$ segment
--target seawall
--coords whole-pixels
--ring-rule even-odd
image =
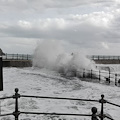
[[[32,61],[30,60],[3,60],[3,67],[32,67]]]
[[[114,59],[115,60],[111,59],[112,60],[108,59],[110,60],[104,59],[100,59],[102,60],[94,60],[96,64],[120,64],[120,60]]]
[[[32,67],[32,61],[30,60],[3,60],[3,67]],[[115,59],[115,60],[110,59],[112,60],[108,59],[110,60],[108,60],[103,59],[99,60],[92,60],[95,61],[96,64],[120,64],[120,60]]]

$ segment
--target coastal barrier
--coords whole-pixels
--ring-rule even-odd
[[[31,67],[32,65],[32,55],[24,54],[6,54],[2,56],[3,62],[3,67]]]
[[[3,60],[3,67],[32,67],[32,61],[30,60]]]
[[[6,52],[6,54],[2,56],[3,60],[32,60],[32,55],[26,54],[7,54]]]
[[[6,52],[6,54],[2,56],[3,60],[3,67],[31,67],[32,65],[32,63],[33,55],[25,54],[7,54]],[[120,64],[120,56],[111,56],[103,55],[105,56],[101,55],[89,55],[86,57],[94,61],[95,61],[96,64]]]
[[[120,74],[118,73],[114,73],[116,72],[109,70],[111,69],[105,70],[100,70],[100,68],[96,69],[97,70],[89,69],[84,69],[82,68],[78,70],[74,70],[68,71],[69,75],[70,76],[65,75],[67,74],[61,73],[61,76],[68,78],[68,79],[72,77],[76,77],[79,78],[84,81],[90,82],[94,82],[110,85],[114,85],[120,87]]]
[[[82,69],[79,71],[71,71],[74,77],[75,76],[81,78],[91,78],[93,81],[93,79],[97,80],[97,78],[100,83],[102,81],[100,80],[108,81],[109,85],[112,82],[114,82],[114,85],[118,86],[120,83],[120,75],[110,71],[110,70],[105,71],[101,70],[100,71],[98,67],[98,71],[97,69],[95,70]],[[4,54],[6,55],[2,56],[3,62],[3,67],[32,67],[32,61],[33,57],[32,55],[24,54]],[[106,56],[87,56],[89,59],[94,60],[98,60],[99,62],[104,61],[110,61],[119,60],[120,58],[119,56],[114,57],[112,56],[113,57],[108,56],[104,57]]]
[[[94,61],[95,61],[96,64],[120,64],[120,56],[114,56],[110,55],[112,56],[104,55],[91,55],[87,56],[88,58]]]
[[[14,120],[19,120],[19,116],[20,114],[35,115],[48,115],[55,116],[53,115],[64,116],[73,116],[77,117],[86,116],[91,117],[91,120],[98,120],[98,117],[100,120],[104,120],[104,118],[108,118],[110,120],[114,120],[114,119],[106,114],[105,113],[104,105],[107,104],[114,105],[112,106],[120,107],[120,105],[113,103],[105,99],[104,95],[101,95],[101,98],[99,100],[91,99],[87,99],[71,98],[56,97],[42,96],[26,95],[22,95],[18,93],[19,91],[19,89],[17,88],[15,88],[15,94],[11,96],[1,97],[0,100],[11,99],[12,97],[15,101],[15,110],[13,112],[4,114],[2,114],[1,112],[0,117],[8,116],[12,116],[10,115],[14,116]],[[39,112],[28,111],[30,112],[26,111],[20,111],[19,100],[21,98],[29,98],[44,99],[44,100],[46,99],[53,100],[51,99],[58,100],[62,100],[77,101],[92,102],[96,102],[100,104],[101,104],[101,110],[98,110],[101,112],[99,113],[96,112],[98,111],[96,107],[92,107],[91,110],[91,114],[85,113],[87,114],[80,114],[68,113],[64,113],[48,112],[41,112],[37,111]],[[59,120],[61,120],[60,118]]]

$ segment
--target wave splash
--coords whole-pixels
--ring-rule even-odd
[[[56,71],[65,75],[66,76],[75,76],[73,75],[79,72],[84,70],[83,69],[91,70],[92,69],[96,69],[95,67],[95,63],[86,57],[86,55],[81,51],[77,51],[73,53],[70,53],[66,52],[64,48],[60,42],[56,41],[43,41],[43,42],[38,44],[34,52],[33,59],[33,66],[35,67],[44,68]]]

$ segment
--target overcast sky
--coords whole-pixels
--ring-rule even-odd
[[[5,53],[25,53],[32,54],[39,40],[40,41],[45,41],[56,40],[62,43],[65,48],[66,49],[71,51],[75,49],[78,49],[82,51],[86,51],[88,55],[89,54],[108,55],[106,54],[113,55],[120,55],[120,0],[0,0],[0,46]]]

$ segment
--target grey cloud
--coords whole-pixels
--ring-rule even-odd
[[[103,35],[106,40],[107,41],[111,43],[120,43],[120,10],[118,11],[113,11],[115,12],[114,19],[112,20],[108,30],[104,33],[103,34]]]
[[[62,29],[58,27],[63,25],[60,22],[56,21],[52,22],[52,19],[51,22],[45,23],[43,22],[42,23],[42,24],[38,23],[39,26],[32,26],[31,28],[27,29],[18,25],[9,26],[4,28],[2,28],[1,27],[0,32],[10,36],[10,37],[27,38],[32,38],[36,39],[37,38],[47,40],[49,39],[62,40],[69,42],[72,44],[78,44],[83,47],[98,47],[98,46],[94,46],[95,42],[97,44],[97,42],[101,41],[101,38],[104,42],[103,38],[104,39],[101,35],[102,35],[102,32],[106,30],[103,26],[103,28],[101,27],[95,26],[94,24],[90,24],[86,22],[82,21],[83,22],[82,25],[80,21],[77,21],[79,22],[74,24],[74,21],[73,21],[66,19]],[[42,26],[43,23],[46,25],[47,24],[49,25],[45,28],[44,29],[44,25]]]
[[[72,45],[77,45],[81,47],[82,48],[98,48],[98,50],[101,46],[101,42],[112,43],[120,43],[119,39],[120,37],[119,33],[120,31],[120,22],[119,24],[120,18],[119,9],[118,11],[114,11],[119,3],[116,2],[118,1],[110,0],[112,1],[106,0],[83,0],[85,1],[77,0],[64,0],[62,3],[62,0],[55,0],[57,1],[51,0],[4,0],[4,2],[1,2],[0,7],[1,12],[0,13],[1,16],[0,21],[0,35],[1,39],[6,37],[6,39],[9,37],[14,38],[19,41],[26,38],[33,39],[33,40],[37,39],[50,40],[52,39],[64,41],[69,43]],[[76,8],[74,7],[82,5],[87,5],[85,4],[90,5],[95,5],[107,7],[110,5],[113,6],[111,10],[107,12],[98,12],[94,13],[86,14],[83,15],[79,13],[78,9],[74,9]],[[67,7],[71,7],[71,10],[75,10],[77,14],[62,16],[58,18],[53,14],[54,10],[58,10],[58,8],[63,10],[69,8]],[[40,16],[43,16],[39,13],[39,11],[43,11],[41,10],[46,10],[45,15],[46,15],[44,19]],[[47,11],[48,8],[55,8],[53,11],[49,12],[49,10]],[[38,16],[36,17],[36,12],[38,12],[37,14]],[[49,15],[50,18],[46,17]],[[87,9],[86,7],[87,11],[90,11]],[[21,19],[21,23],[19,23],[20,21]]]
[[[6,11],[4,12],[8,11],[9,13],[9,10],[14,10],[12,11],[17,10],[24,11],[30,9],[28,10],[32,9],[36,11],[37,10],[43,10],[45,8],[61,8],[74,7],[82,5],[91,4],[101,4],[102,2],[102,6],[104,4],[109,4],[110,6],[111,2],[114,3],[116,2],[113,0],[109,1],[109,0],[85,0],[81,1],[83,0],[54,0],[56,1],[52,0],[2,0],[0,4],[1,10],[2,11]]]

